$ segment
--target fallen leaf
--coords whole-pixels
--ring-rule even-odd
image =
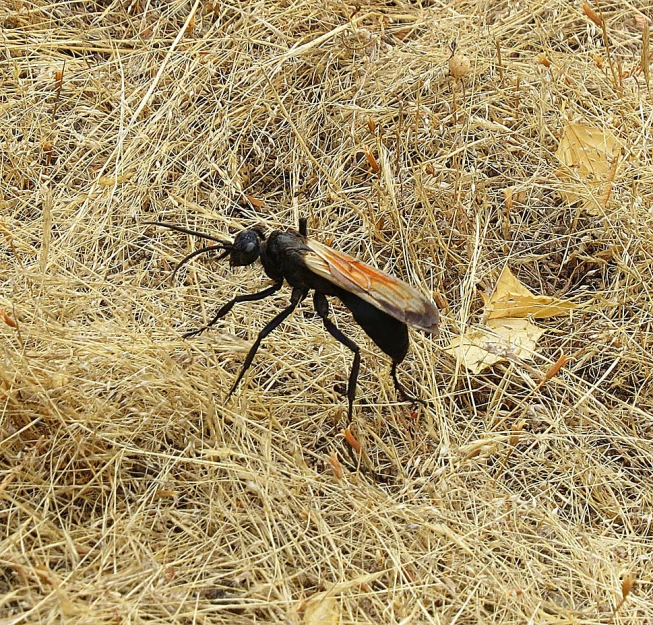
[[[545,318],[564,315],[578,306],[575,303],[548,296],[534,294],[517,279],[509,268],[505,266],[498,280],[492,295],[482,294],[484,300],[486,325],[482,327],[468,328],[464,335],[454,338],[445,350],[452,355],[469,370],[476,374],[498,362],[531,359],[539,339],[545,331],[531,322],[529,318]]]
[[[535,295],[520,282],[506,265],[503,270],[491,297],[484,296],[486,311],[489,311],[488,319],[512,318],[523,318],[530,317],[542,319],[552,317],[565,315],[577,307],[575,303],[544,295]]]
[[[584,199],[586,208],[591,214],[599,214],[597,203],[593,198],[601,194],[601,186],[610,178],[611,169],[619,154],[621,146],[615,137],[606,129],[591,127],[581,124],[567,124],[564,129],[556,153],[556,157],[565,167],[559,169],[556,173],[559,179],[566,183],[566,188],[559,192],[570,205]],[[579,178],[571,177],[569,170],[575,172]],[[616,172],[612,172],[613,179]]]
[[[340,622],[340,612],[338,603],[336,597],[323,592],[317,594],[310,598],[307,602],[303,621],[304,625],[338,625]]]
[[[567,124],[562,135],[555,156],[567,167],[577,170],[582,177],[597,176],[604,176],[608,173],[611,159],[617,154],[619,144],[612,134],[606,129],[595,128],[579,124]]]
[[[464,335],[454,338],[445,350],[452,355],[468,369],[476,374],[497,363],[503,361],[519,359],[531,359],[537,343],[545,330],[536,326],[528,319],[495,318],[489,320],[484,328],[468,328]]]

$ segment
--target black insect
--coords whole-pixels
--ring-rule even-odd
[[[328,295],[338,297],[351,312],[356,321],[380,349],[392,359],[391,374],[397,391],[404,400],[421,401],[407,393],[397,379],[397,366],[405,359],[409,346],[408,325],[433,334],[438,332],[439,314],[435,305],[409,285],[352,257],[337,251],[307,236],[307,219],[299,220],[299,230],[275,230],[266,238],[262,229],[256,227],[240,232],[231,242],[168,223],[152,222],[148,223],[213,241],[217,244],[198,249],[181,260],[173,272],[173,277],[180,267],[198,255],[220,250],[219,260],[229,256],[231,266],[247,266],[260,259],[266,274],[275,283],[258,293],[240,295],[223,305],[208,325],[183,335],[188,338],[212,326],[228,313],[236,303],[261,300],[280,290],[285,279],[292,288],[290,305],[275,316],[261,331],[249,351],[242,368],[227,397],[231,396],[251,364],[263,339],[289,317],[300,302],[313,290],[314,307],[329,334],[355,354],[348,382],[348,417],[351,422],[352,411],[360,365],[360,348],[336,327],[329,317]]]

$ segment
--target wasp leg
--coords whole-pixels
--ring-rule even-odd
[[[429,402],[418,397],[414,396],[407,391],[399,382],[397,378],[397,367],[399,363],[393,362],[391,370],[391,373],[395,388],[398,394],[403,401],[414,403],[418,403],[425,406],[430,406]]]
[[[307,292],[294,287],[292,293],[290,306],[283,310],[272,319],[263,329],[259,334],[248,353],[242,368],[238,376],[226,398],[227,401],[235,390],[242,379],[246,371],[251,365],[263,339],[267,336],[283,322],[286,318],[290,316],[297,306],[306,296]]]
[[[346,346],[354,353],[354,358],[349,378],[347,391],[348,403],[348,422],[352,421],[353,402],[355,397],[357,381],[360,367],[360,348],[350,339],[343,334],[328,317],[329,313],[329,305],[325,295],[316,291],[314,295],[314,302],[315,310],[322,319],[326,329],[330,333],[332,337]]]
[[[265,298],[271,295],[277,291],[282,287],[282,282],[278,282],[260,292],[257,293],[241,295],[236,297],[221,307],[212,320],[206,325],[196,330],[190,331],[182,335],[184,338],[188,338],[197,335],[215,324],[223,317],[228,314],[236,303],[251,301],[257,301]]]

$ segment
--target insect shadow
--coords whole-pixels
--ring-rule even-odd
[[[259,292],[237,296],[222,306],[208,324],[196,330],[183,334],[186,338],[196,335],[214,325],[238,303],[262,300],[280,290],[285,280],[292,288],[290,305],[271,319],[258,335],[247,355],[241,370],[226,398],[232,395],[250,366],[263,340],[287,318],[312,290],[315,310],[331,336],[351,350],[354,356],[347,387],[348,409],[348,421],[351,422],[360,364],[360,348],[337,327],[329,317],[328,295],[338,297],[350,311],[356,321],[379,348],[392,359],[391,374],[396,390],[404,401],[427,403],[409,394],[397,380],[397,366],[404,360],[409,348],[408,325],[432,334],[438,333],[439,315],[437,307],[415,289],[404,282],[365,263],[316,241],[307,235],[307,219],[302,217],[299,221],[299,229],[275,230],[266,238],[263,229],[256,227],[241,231],[232,242],[166,222],[144,222],[206,239],[216,244],[196,250],[182,259],[173,270],[173,277],[183,265],[201,254],[220,251],[219,259],[229,258],[230,266],[247,266],[260,259],[265,272],[274,284]]]

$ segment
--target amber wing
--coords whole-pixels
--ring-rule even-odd
[[[368,265],[360,260],[335,250],[312,239],[306,238],[305,243],[310,251],[306,253],[303,260],[312,271],[347,291],[356,295],[380,310],[409,325],[433,334],[438,333],[439,315],[436,306],[415,289],[404,282]]]

